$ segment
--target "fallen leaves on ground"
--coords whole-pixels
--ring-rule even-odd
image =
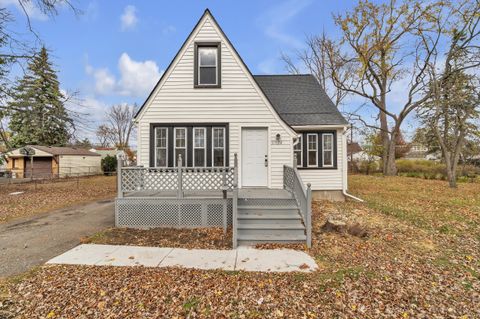
[[[88,238],[82,239],[82,243],[122,245],[184,248],[191,249],[195,248],[204,249],[231,249],[232,245],[231,228],[225,235],[223,228],[191,228],[187,229],[171,228],[136,229],[128,228],[111,228],[96,234]]]
[[[65,179],[35,183],[31,182],[19,184],[0,184],[0,222],[5,222],[14,218],[30,216],[45,212],[95,200],[110,199],[114,197],[116,193],[116,176],[96,176],[89,177]],[[23,192],[22,194],[14,195],[9,194],[16,192]]]
[[[179,318],[185,317],[198,318],[431,318],[480,318],[480,229],[479,225],[480,193],[474,184],[461,184],[459,190],[451,191],[445,182],[403,178],[388,178],[352,176],[350,192],[366,199],[366,203],[349,202],[343,203],[316,202],[313,209],[312,248],[300,247],[315,258],[320,270],[313,273],[256,273],[194,270],[174,268],[65,266],[46,266],[32,276],[10,286],[10,293],[6,308],[13,316],[29,318],[44,318],[50,314],[54,318],[141,318],[156,317]],[[368,229],[368,236],[363,238],[344,233],[324,232],[322,228],[329,214],[341,213],[347,217],[347,223]],[[185,241],[170,237],[169,245]],[[275,248],[274,244],[262,248]]]

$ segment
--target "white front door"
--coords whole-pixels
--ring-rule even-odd
[[[242,186],[247,187],[268,187],[268,157],[267,159],[268,151],[268,137],[267,128],[242,128]]]

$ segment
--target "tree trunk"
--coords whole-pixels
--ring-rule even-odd
[[[399,129],[396,127],[393,132],[387,147],[387,156],[384,166],[385,164],[384,175],[387,176],[393,176],[397,175],[397,171],[395,159],[396,147],[397,136]]]

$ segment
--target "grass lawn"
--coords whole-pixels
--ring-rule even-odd
[[[460,184],[457,190],[450,190],[446,182],[403,177],[391,177],[351,176],[350,192],[365,199],[366,203],[349,202],[343,203],[318,202],[314,204],[313,225],[313,247],[307,251],[317,260],[320,270],[311,274],[279,274],[191,270],[175,268],[160,269],[136,267],[45,266],[26,276],[11,283],[0,308],[14,316],[29,318],[71,318],[80,317],[97,318],[145,318],[156,317],[179,318],[285,318],[480,318],[480,200],[480,188],[478,184]],[[367,231],[368,237],[361,238],[345,234],[324,233],[321,229],[327,215],[339,213],[346,215],[351,224],[358,224]]]
[[[76,179],[62,179],[49,182],[35,184],[31,183],[17,184],[0,184],[0,223],[8,221],[15,218],[29,216],[86,202],[110,198],[114,197],[116,193],[116,176],[95,176]],[[14,195],[9,195],[16,192],[23,192],[22,194]]]

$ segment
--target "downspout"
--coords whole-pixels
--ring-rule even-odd
[[[347,175],[348,163],[347,152],[347,140],[346,135],[347,131],[347,127],[344,127],[343,134],[343,145],[345,150],[343,153],[343,161],[344,165],[343,166],[343,170],[342,175],[343,173],[342,188],[342,194],[346,197],[360,202],[364,202],[364,200],[347,193],[347,184],[348,180]]]

